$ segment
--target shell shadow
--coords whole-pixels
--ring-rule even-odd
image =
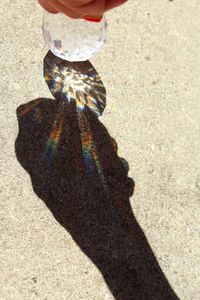
[[[50,76],[49,66],[57,64],[58,69],[68,67],[66,62],[54,57],[49,52],[45,60],[45,78],[52,92],[56,99],[37,99],[18,107],[17,112],[19,131],[15,145],[16,156],[21,165],[30,175],[34,191],[50,210],[57,221],[66,229],[83,252],[88,256],[101,272],[115,300],[178,299],[170,286],[157,261],[145,236],[132,211],[129,199],[134,191],[134,181],[128,177],[129,166],[127,162],[118,156],[116,142],[109,134],[104,125],[98,120],[97,115],[101,114],[105,106],[105,90],[98,80],[101,96],[99,100],[100,104],[91,99],[93,96],[83,94],[81,88],[77,95],[68,87],[66,91],[67,81],[64,86],[60,76]],[[88,61],[75,66],[82,75],[82,65],[85,70],[91,69],[91,65]],[[67,91],[69,97],[65,97]],[[86,97],[87,101],[83,102]]]

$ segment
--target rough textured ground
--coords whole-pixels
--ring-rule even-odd
[[[198,300],[200,291],[200,167],[200,74],[200,30],[199,26],[200,6],[199,0],[152,0],[130,1],[125,5],[108,14],[109,28],[109,36],[108,41],[102,52],[92,59],[92,63],[98,71],[107,90],[109,104],[101,120],[118,143],[119,154],[128,161],[130,168],[129,176],[135,180],[135,191],[131,201],[133,211],[149,242],[163,271],[177,295],[184,300]],[[42,300],[83,299],[109,300],[113,298],[99,271],[81,251],[69,235],[55,220],[44,204],[33,191],[29,176],[16,159],[14,145],[18,132],[16,110],[19,105],[40,97],[49,97],[50,93],[43,79],[43,59],[47,51],[44,46],[40,29],[42,17],[42,11],[35,1],[0,0],[0,60],[1,74],[0,89],[1,93],[0,158],[0,183],[1,187],[0,216],[1,237],[0,242],[0,300],[11,300],[40,299]]]

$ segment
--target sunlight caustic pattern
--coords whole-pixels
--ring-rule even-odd
[[[72,66],[68,67],[61,67],[53,63],[51,71],[45,74],[45,79],[49,87],[52,94],[57,98],[58,96],[63,99],[63,98],[68,102],[75,102],[77,107],[82,110],[83,110],[87,107],[98,116],[101,115],[105,107],[105,90],[100,78],[98,74],[93,74],[95,69],[91,68],[87,69],[87,74],[82,73],[82,72],[75,69]]]
[[[96,169],[98,173],[104,188],[107,191],[106,181],[104,177],[102,167],[99,160],[97,150],[92,134],[91,128],[85,112],[89,109],[93,113],[98,117],[102,114],[106,104],[106,90],[98,74],[89,61],[76,63],[68,62],[56,57],[51,53],[48,53],[45,59],[44,70],[44,78],[51,92],[58,101],[58,99],[63,103],[74,103],[76,108],[77,117],[80,130],[80,134],[85,170],[88,175],[93,175]],[[55,154],[55,144],[54,140],[58,135],[51,133],[47,144],[50,146],[49,150],[53,154]],[[61,132],[57,128],[59,135]],[[50,150],[54,145],[54,149]]]

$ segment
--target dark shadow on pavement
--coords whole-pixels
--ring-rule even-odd
[[[20,106],[17,111],[19,126],[19,133],[15,144],[16,156],[21,165],[30,175],[34,191],[50,210],[55,218],[70,234],[79,247],[91,260],[100,271],[115,299],[120,300],[163,300],[161,299],[172,300],[178,299],[162,271],[145,236],[132,211],[129,199],[134,192],[134,181],[128,177],[128,163],[117,155],[117,145],[115,141],[109,134],[105,127],[91,110],[86,107],[82,113],[82,126],[85,127],[86,137],[80,129],[80,119],[74,101],[67,103],[58,98],[56,100],[48,99],[38,99]],[[88,145],[93,145],[90,149]]]

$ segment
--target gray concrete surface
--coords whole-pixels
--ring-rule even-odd
[[[173,1],[161,0],[130,0],[126,5],[107,14],[109,25],[109,39],[102,52],[91,60],[101,77],[107,90],[109,104],[101,120],[118,143],[120,155],[126,159],[130,166],[130,175],[135,181],[135,192],[131,200],[133,211],[151,246],[163,271],[177,295],[184,300],[198,300],[200,296],[200,163],[200,31],[199,23],[200,4],[198,0]],[[29,176],[18,162],[15,155],[14,144],[18,131],[16,108],[20,105],[38,97],[49,97],[50,93],[43,79],[43,59],[47,51],[44,46],[40,29],[42,17],[42,11],[35,1],[0,0],[0,62],[1,72],[0,89],[1,93],[0,158],[0,199],[0,299],[5,300],[46,299],[50,300],[109,299],[113,298],[99,271],[81,251],[69,235],[55,220],[44,204],[33,192]]]

